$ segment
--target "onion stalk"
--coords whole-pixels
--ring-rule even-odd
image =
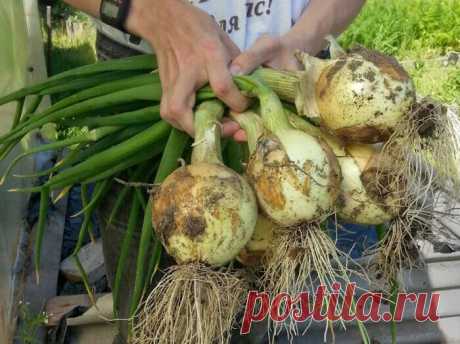
[[[29,149],[22,153],[17,156],[11,163],[7,168],[4,174],[0,179],[0,184],[2,186],[10,172],[19,161],[25,157],[32,154],[36,154],[42,152],[55,150],[67,147],[74,145],[85,143],[96,142],[105,137],[122,129],[119,127],[102,127],[77,136],[43,145]]]
[[[129,57],[121,59],[101,62],[76,68],[59,74],[49,78],[44,82],[23,88],[15,92],[0,98],[0,105],[22,98],[29,95],[41,93],[42,94],[49,94],[45,91],[57,87],[64,86],[70,82],[75,81],[75,78],[85,77],[92,78],[100,73],[114,72],[118,72],[125,76],[124,72],[129,71],[136,72],[155,69],[157,65],[155,57],[151,55],[138,55],[140,56]]]
[[[234,319],[244,302],[246,288],[246,284],[239,274],[226,270],[223,266],[233,260],[250,239],[253,233],[257,218],[257,204],[252,189],[245,179],[223,164],[220,149],[220,127],[218,121],[222,118],[224,107],[219,101],[208,101],[198,106],[195,115],[195,129],[196,133],[191,165],[181,167],[170,175],[152,195],[152,223],[156,233],[166,250],[177,262],[178,266],[172,267],[150,294],[141,313],[139,322],[134,329],[134,343],[160,342],[168,338],[170,342],[204,344],[216,342],[224,343],[228,341]],[[214,269],[222,266],[221,270]]]

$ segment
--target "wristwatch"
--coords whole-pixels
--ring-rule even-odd
[[[131,0],[102,0],[100,7],[100,18],[103,22],[124,32],[127,32],[125,28],[125,23],[129,13],[131,2]]]

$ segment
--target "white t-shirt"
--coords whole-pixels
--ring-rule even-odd
[[[193,4],[211,15],[225,32],[228,34],[242,51],[250,47],[260,35],[267,33],[276,36],[286,33],[298,19],[310,0],[204,0],[189,0]]]
[[[189,0],[192,4],[209,13],[238,46],[242,51],[251,46],[261,34],[269,34],[275,36],[279,36],[289,31],[292,26],[299,18],[308,4],[310,0]],[[122,44],[143,52],[151,52],[147,43],[133,44],[128,41],[130,36],[99,22],[98,29],[106,35]]]

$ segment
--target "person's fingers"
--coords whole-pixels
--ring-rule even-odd
[[[169,117],[169,102],[172,83],[170,81],[174,78],[170,74],[170,67],[169,69],[170,62],[168,62],[168,57],[164,53],[160,53],[158,56],[159,71],[162,89],[162,95],[160,105],[160,111],[161,117],[175,127],[181,129],[178,124],[174,120],[174,119]]]
[[[220,34],[221,40],[225,47],[226,47],[229,54],[230,60],[232,60],[241,54],[241,50],[239,48],[234,42],[225,32],[221,32]]]
[[[222,122],[222,136],[225,137],[232,137],[239,129],[240,131],[240,125],[239,127],[238,123],[228,120]]]
[[[247,74],[251,72],[261,65],[270,60],[277,52],[281,46],[280,39],[275,37],[271,37],[267,35],[264,35],[257,40],[251,48],[241,54],[233,60],[230,68],[231,72],[235,75],[242,74]]]
[[[188,77],[183,73],[179,74],[179,68],[176,56],[172,50],[170,50],[165,59],[165,74],[166,86],[163,92],[160,108],[160,113],[162,118],[176,128],[182,131],[185,131],[192,135],[193,131],[193,115],[192,110],[195,100],[193,90],[191,95],[192,96],[188,96],[188,92],[183,89],[193,89],[193,76]]]
[[[244,130],[240,129],[234,133],[233,136],[234,140],[238,142],[246,142],[247,140],[247,136]]]
[[[186,132],[192,137],[194,137],[195,130],[194,127],[194,109],[193,111],[196,101],[196,96],[195,89],[190,95],[188,98],[187,108],[186,112],[182,114],[182,116],[180,120],[180,123],[184,130]]]
[[[183,131],[187,133],[192,137],[194,137],[194,118],[193,105],[188,107],[186,111],[182,114],[180,120],[179,118],[179,123]],[[194,103],[195,99],[193,96],[193,101]]]
[[[263,64],[268,67],[279,70],[292,71],[299,71],[304,69],[303,65],[299,61],[295,56],[294,52],[290,51],[283,51],[272,59]]]
[[[249,99],[243,96],[235,84],[230,73],[227,59],[222,50],[217,50],[210,53],[207,58],[207,71],[210,85],[216,96],[232,109],[232,110],[240,112],[244,111],[249,104]]]
[[[299,71],[303,69],[303,65],[294,57],[290,58],[282,59],[276,59],[265,64],[267,67],[279,70],[290,71]]]
[[[178,123],[180,127],[190,135],[193,136],[194,131],[193,118],[193,109],[195,102],[196,79],[193,73],[182,72],[172,88],[171,96],[169,100],[168,114],[168,118]]]

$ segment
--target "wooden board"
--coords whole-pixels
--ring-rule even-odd
[[[46,302],[45,311],[47,315],[48,319],[46,325],[50,327],[57,326],[64,316],[71,311],[77,307],[91,307],[91,302],[87,294],[81,294],[79,295],[61,296],[57,296],[50,299]],[[95,295],[97,299],[105,295],[104,294],[99,295]]]

